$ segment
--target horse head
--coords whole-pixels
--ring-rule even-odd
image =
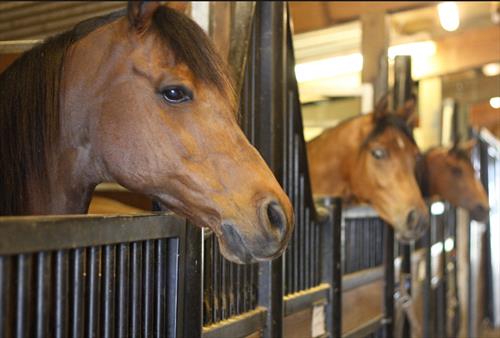
[[[36,188],[40,181],[26,169],[25,181],[29,181],[25,190],[32,192],[19,200],[17,209],[8,206],[0,210],[5,214],[17,210],[23,213],[71,213],[86,212],[94,187],[101,182],[116,182],[129,189],[154,198],[171,210],[187,218],[196,225],[210,227],[218,237],[222,253],[233,262],[246,263],[271,259],[281,254],[290,238],[294,223],[291,203],[261,156],[245,137],[237,122],[237,102],[228,69],[202,28],[181,12],[155,2],[130,1],[127,11],[79,23],[74,29],[25,54],[7,70],[0,89],[14,86],[8,80],[27,63],[33,65],[31,61],[49,55],[53,56],[47,63],[62,60],[52,67],[61,73],[52,90],[42,97],[58,98],[47,119],[58,122],[52,127],[48,121],[39,122],[40,133],[51,128],[55,142],[45,140],[42,134],[38,139],[46,142],[47,163],[33,161],[33,166],[46,167],[47,188]],[[0,112],[0,118],[15,119],[15,102],[21,95],[14,91],[11,105]],[[26,104],[41,114],[47,105],[36,106],[36,99]],[[5,181],[1,184],[11,190],[13,199],[23,195]],[[14,164],[1,170],[16,175]],[[52,50],[56,47],[60,49],[57,55]]]
[[[476,141],[473,139],[463,143],[457,141],[450,148],[441,147],[431,148],[425,155],[425,161],[427,176],[428,192],[430,196],[438,196],[448,201],[453,205],[468,210],[472,218],[479,221],[485,221],[489,213],[489,205],[486,191],[476,175],[470,159],[472,150]]]

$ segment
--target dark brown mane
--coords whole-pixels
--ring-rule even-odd
[[[368,135],[363,142],[361,148],[363,148],[374,139],[381,134],[388,128],[391,127],[403,133],[412,143],[416,145],[412,130],[408,125],[405,119],[395,114],[388,114],[380,118],[376,119],[374,128]]]
[[[155,12],[153,16],[153,21],[160,34],[166,41],[175,53],[176,61],[187,65],[197,79],[216,86],[219,91],[225,96],[230,95],[231,101],[234,101],[234,91],[231,77],[226,64],[216,51],[212,43],[203,30],[192,20],[188,17],[173,9],[161,5]]]
[[[97,28],[119,17],[123,12],[84,21],[76,26],[72,30],[50,38],[25,53],[0,75],[0,215],[21,214],[26,207],[28,193],[27,188],[27,180],[37,180],[47,187],[47,163],[60,131],[59,104],[59,87],[65,54],[69,46]]]

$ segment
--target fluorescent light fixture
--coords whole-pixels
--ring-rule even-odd
[[[445,240],[444,247],[446,252],[451,252],[453,250],[454,246],[454,240],[452,238],[448,238]]]
[[[409,55],[413,58],[429,57],[436,53],[436,45],[434,41],[428,40],[429,41],[424,41],[408,43],[392,46],[388,48],[388,53],[389,59],[393,60],[397,55]]]
[[[443,249],[443,244],[442,242],[438,242],[431,246],[431,256],[434,257],[438,256],[442,253]]]
[[[431,206],[431,213],[434,215],[440,215],[444,213],[445,208],[444,203],[440,202],[433,202]]]
[[[298,82],[302,82],[320,79],[333,77],[344,74],[356,73],[361,71],[363,66],[363,58],[360,52],[348,55],[333,57],[316,61],[314,61],[295,65],[295,71]]]
[[[495,76],[500,74],[500,62],[495,62],[497,63],[491,63],[487,64],[482,67],[482,71],[485,76]]]
[[[447,31],[453,31],[457,30],[460,24],[459,12],[457,4],[454,2],[443,2],[438,5],[438,13],[440,21],[441,27]]]
[[[494,97],[490,98],[489,102],[492,108],[497,109],[499,109],[500,107],[500,97]]]

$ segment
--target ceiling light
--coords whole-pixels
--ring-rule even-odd
[[[497,109],[499,109],[500,107],[500,97],[492,97],[489,101],[490,104],[492,108]]]
[[[500,74],[500,63],[498,62],[494,63],[491,63],[487,64],[482,67],[482,71],[485,76],[495,76]]]
[[[454,2],[443,2],[438,5],[438,13],[441,25],[446,31],[453,31],[457,30],[460,24],[459,12],[457,4]]]
[[[436,45],[434,41],[428,40],[430,41],[424,41],[408,43],[392,46],[388,48],[388,55],[390,60],[392,60],[398,55],[410,55],[414,58],[427,57],[434,55],[436,52]]]
[[[339,75],[359,72],[362,70],[363,62],[363,56],[359,53],[356,53],[347,55],[334,57],[295,65],[295,70],[297,81],[302,82],[314,80],[334,77]]]

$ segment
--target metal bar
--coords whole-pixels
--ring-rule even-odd
[[[68,260],[68,253],[64,250],[58,250],[55,255],[55,284],[54,321],[54,338],[64,338],[68,337]]]
[[[154,295],[154,338],[162,338],[166,336],[167,322],[167,311],[166,307],[167,297],[167,290],[165,289],[167,269],[167,240],[165,239],[155,240],[154,256],[155,254],[155,272]]]
[[[184,251],[180,251],[180,257],[184,257],[180,266],[184,271],[180,270],[178,275],[179,291],[180,298],[178,301],[179,312],[183,312],[184,317],[179,320],[184,325],[183,332],[183,337],[197,337],[201,336],[202,328],[202,307],[203,301],[202,297],[203,287],[203,235],[200,228],[189,223],[186,227],[186,234],[184,240]]]
[[[154,285],[153,272],[155,262],[153,254],[154,244],[153,240],[147,240],[143,246],[143,253],[142,276],[143,280],[142,287],[142,318],[141,322],[142,326],[142,337],[151,337],[153,334],[153,289]]]
[[[0,257],[0,338],[5,338],[6,334],[5,335],[6,323],[5,325],[6,317],[6,302],[7,286],[5,268],[6,270],[5,263],[6,258],[1,256]]]
[[[129,298],[128,300],[129,292],[129,287],[128,283],[129,279],[128,272],[129,274],[129,244],[119,244],[117,252],[117,283],[116,287],[117,291],[116,296],[116,335],[119,337],[126,337],[129,335],[128,328],[128,318]]]
[[[138,337],[141,332],[141,314],[143,310],[142,308],[141,295],[143,278],[147,278],[143,275],[142,264],[143,243],[139,242],[135,242],[131,244],[130,263],[130,282],[129,286],[130,290],[130,337]]]
[[[423,316],[423,330],[422,332],[424,337],[430,337],[434,336],[431,330],[431,325],[433,317],[432,315],[431,296],[432,288],[431,290],[432,267],[431,252],[430,229],[427,229],[423,237],[422,241],[425,248],[425,276],[423,288],[423,308],[428,310],[428,314]],[[431,221],[430,225],[432,228],[433,224],[434,216],[431,216]]]
[[[263,329],[267,312],[265,308],[259,307],[255,309],[238,316],[233,319],[217,323],[208,327],[203,327],[202,338],[223,338],[246,337]]]
[[[16,284],[16,295],[15,336],[17,338],[21,338],[28,337],[29,333],[27,331],[26,323],[29,323],[29,313],[28,304],[29,294],[28,296],[29,288],[30,273],[29,264],[29,256],[25,255],[18,255],[16,261],[17,259]]]
[[[0,217],[0,255],[9,255],[32,252],[47,251],[102,245],[117,243],[122,243],[162,238],[177,237],[182,227],[185,223],[184,219],[169,213],[169,215],[125,216],[102,217],[98,216],[56,216]]]
[[[343,276],[342,279],[342,291],[345,292],[373,282],[384,278],[384,269],[383,265],[378,267],[370,268],[359,271],[354,272]]]
[[[50,269],[49,271],[50,254],[42,252],[36,255],[35,298],[36,296],[35,304],[36,302],[35,315],[35,338],[41,338],[48,337],[48,323],[49,319],[50,293],[49,289],[50,285]],[[3,317],[0,313],[0,322]],[[0,290],[5,291],[0,285]]]
[[[352,338],[363,337],[367,336],[372,333],[375,332],[382,326],[381,323],[383,320],[383,315],[380,315],[367,322],[363,323],[358,327],[357,328],[345,333],[342,337],[343,338]]]
[[[70,260],[71,264],[70,271],[71,284],[70,303],[70,337],[74,338],[78,338],[82,337],[83,331],[83,286],[84,288],[83,281],[83,249],[82,248],[70,251]]]
[[[384,283],[383,304],[384,314],[382,322],[384,329],[383,338],[393,338],[394,301],[393,303],[394,293],[394,233],[392,228],[386,223],[384,234]]]
[[[330,297],[331,284],[323,283],[319,285],[308,289],[308,290],[290,295],[284,296],[284,315],[285,317],[301,311],[312,307],[315,302],[322,301],[327,302]]]
[[[100,322],[101,338],[110,338],[114,337],[114,324],[115,318],[114,314],[115,286],[114,266],[115,266],[115,245],[105,245],[103,252],[102,280],[101,303],[102,308],[101,311],[101,320]]]
[[[85,338],[95,338],[98,334],[98,328],[99,308],[98,304],[99,294],[100,277],[101,247],[92,247],[87,249],[86,272],[86,281],[85,312]],[[107,292],[106,288],[103,292]]]

